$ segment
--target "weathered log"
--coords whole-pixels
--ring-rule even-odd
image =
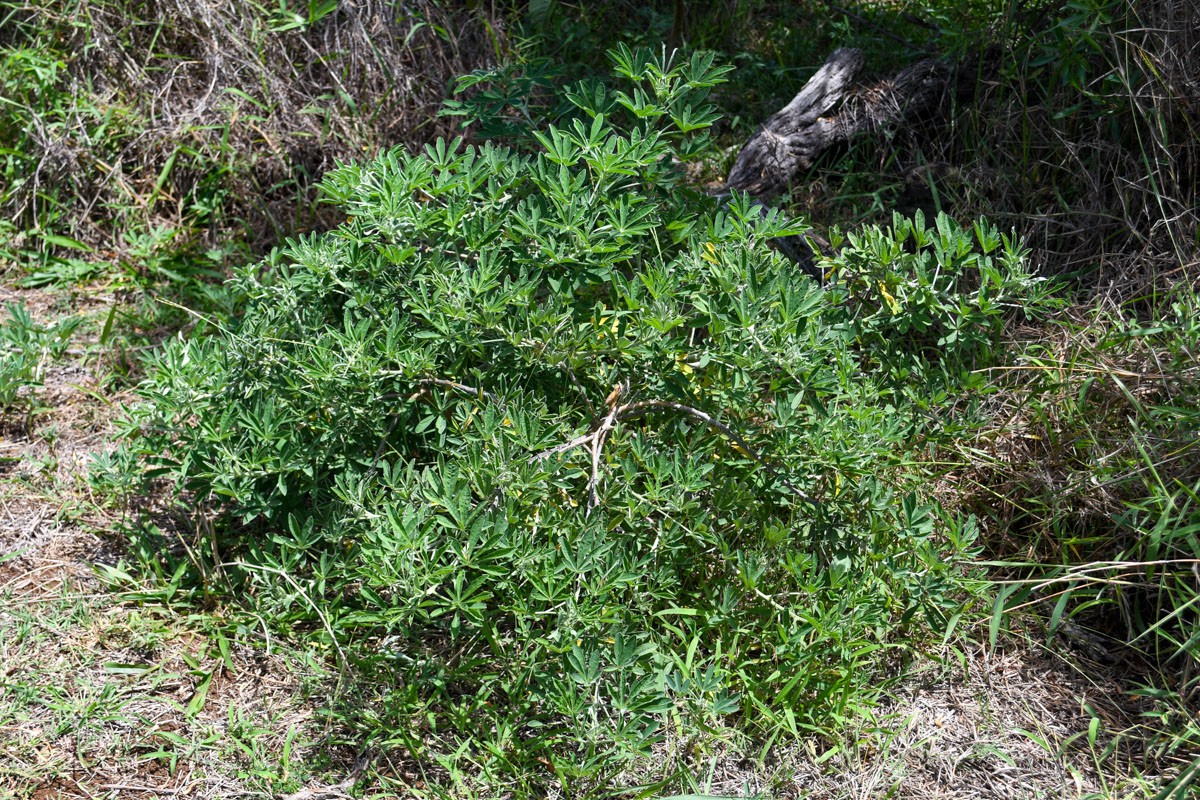
[[[839,47],[787,105],[765,121],[740,152],[729,175],[725,189],[749,193],[765,203],[791,186],[800,172],[811,168],[823,151],[858,134],[888,125],[913,121],[936,112],[950,94],[954,71],[945,65],[929,59],[916,62],[889,79],[861,85],[854,82],[865,61],[860,50]],[[805,241],[777,238],[770,243],[810,275],[820,280],[822,276],[811,246]]]
[[[787,105],[764,122],[739,154],[726,182],[728,188],[749,193],[766,202],[791,186],[798,173],[811,167],[824,150],[857,134],[891,124],[906,122],[935,112],[950,94],[952,70],[944,64],[931,60],[923,60],[907,67],[890,79],[859,85],[854,80],[865,62],[862,53],[854,48],[838,48]]]

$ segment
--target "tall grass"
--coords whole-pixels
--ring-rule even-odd
[[[998,391],[991,429],[964,445],[960,458],[971,465],[958,476],[971,506],[987,523],[991,551],[1008,583],[997,610],[1031,609],[1042,617],[1047,635],[1059,645],[1082,644],[1085,657],[1124,664],[1130,693],[1142,699],[1144,718],[1134,727],[1113,732],[1112,749],[1122,744],[1141,753],[1143,770],[1175,774],[1180,793],[1194,777],[1200,732],[1195,723],[1200,682],[1200,510],[1197,494],[1200,489],[1200,325],[1195,292],[1180,286],[1146,323],[1113,306],[1077,313],[1046,329],[1023,329],[1009,346],[1021,354],[1013,367],[990,376]]]

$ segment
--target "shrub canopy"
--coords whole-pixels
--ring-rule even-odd
[[[982,222],[966,232],[944,216],[930,229],[920,217],[839,240],[823,285],[800,273],[768,244],[804,229],[740,195],[721,202],[685,185],[681,162],[704,151],[702,134],[716,115],[704,96],[724,71],[703,55],[678,64],[621,48],[612,54],[623,92],[592,84],[570,90],[575,115],[538,133],[533,153],[440,142],[418,154],[396,149],[364,165],[341,165],[324,180],[324,191],[348,216],[335,231],[303,238],[235,278],[242,312],[212,336],[171,343],[158,356],[134,417],[138,447],[181,487],[238,517],[219,541],[229,576],[260,603],[336,642],[374,682],[377,701],[356,709],[352,720],[381,742],[402,741],[416,749],[429,729],[493,743],[476,757],[498,770],[514,750],[552,759],[562,780],[587,757],[644,751],[666,731],[727,721],[765,733],[835,718],[871,680],[894,631],[931,622],[944,632],[959,608],[958,564],[973,549],[974,523],[945,516],[909,484],[906,467],[928,442],[971,424],[971,400],[1006,312],[1045,304],[1043,288],[1026,272],[1019,247]],[[295,586],[324,609],[320,625]]]

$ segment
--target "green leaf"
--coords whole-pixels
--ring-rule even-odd
[[[93,248],[77,240],[67,236],[41,231],[36,231],[37,236],[48,244],[53,246],[64,247],[89,252],[95,252]]]
[[[993,604],[993,608],[989,621],[989,647],[995,649],[997,643],[1003,617],[1006,610],[1006,601],[1021,588],[1019,584],[1005,586],[998,592]]]
[[[105,662],[103,665],[105,672],[122,675],[143,675],[156,669],[156,666],[145,664],[129,664],[117,662]]]
[[[203,708],[212,682],[214,671],[211,670],[204,673],[200,680],[186,709],[186,714],[189,718],[193,718],[198,715]]]
[[[1074,584],[1072,583],[1070,588],[1062,591],[1053,609],[1049,620],[1048,629],[1049,635],[1053,636],[1057,631],[1064,611],[1071,598]]]

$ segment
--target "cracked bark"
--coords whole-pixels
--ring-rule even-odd
[[[889,126],[909,123],[936,113],[956,90],[954,69],[931,59],[920,60],[887,79],[864,83],[855,81],[865,62],[861,51],[853,48],[838,48],[792,100],[763,123],[740,152],[726,181],[726,189],[749,193],[765,204],[795,184],[801,173],[811,168],[824,151],[857,135]],[[811,276],[820,277],[811,248],[803,241],[772,240],[773,244]]]

